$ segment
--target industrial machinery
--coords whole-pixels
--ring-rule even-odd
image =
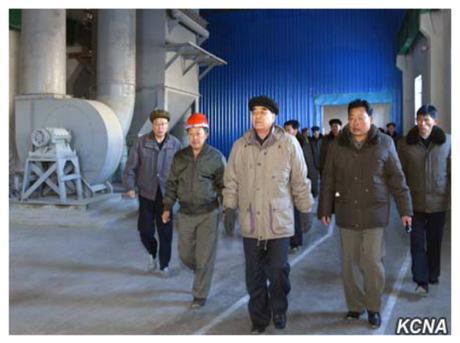
[[[67,193],[76,193],[78,201],[83,198],[82,183],[78,158],[76,152],[70,148],[71,137],[71,133],[67,130],[63,128],[43,128],[32,131],[31,138],[34,150],[29,153],[25,166],[23,185],[21,196],[22,201],[26,200],[38,191],[41,196],[45,196],[51,191],[57,194],[61,203],[67,202]]]
[[[117,170],[121,170],[129,148],[142,134],[151,129],[148,117],[153,108],[164,108],[171,113],[170,128],[183,125],[184,119],[193,108],[198,109],[199,90],[199,80],[215,66],[224,65],[225,61],[198,46],[210,36],[205,27],[207,23],[192,10],[136,9],[109,9],[91,10],[91,15],[84,18],[94,20],[91,28],[93,35],[92,46],[85,49],[94,51],[92,62],[87,65],[94,77],[82,86],[90,90],[89,95],[91,99],[75,98],[67,94],[66,88],[68,84],[67,73],[72,75],[71,80],[77,79],[78,65],[83,60],[68,62],[76,52],[67,53],[66,34],[66,9],[23,9],[18,63],[19,81],[19,94],[15,96],[15,148],[20,165],[24,167],[21,201],[29,203],[40,199],[41,203],[57,204],[69,203],[68,195],[75,195],[77,200],[95,198],[96,192],[109,192],[113,190],[110,182]],[[186,134],[182,127],[177,129],[178,136]]]

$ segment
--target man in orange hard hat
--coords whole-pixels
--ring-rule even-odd
[[[221,152],[206,143],[209,128],[206,116],[200,113],[194,113],[188,118],[186,128],[189,140],[189,146],[177,152],[174,157],[166,187],[166,192],[163,200],[164,210],[162,217],[165,224],[171,219],[171,209],[177,199],[180,205],[176,221],[178,232],[178,250],[181,261],[194,272],[194,277],[192,293],[194,297],[190,308],[199,308],[205,305],[209,293],[215,261],[218,233],[219,207],[222,200],[223,178],[226,162]]]

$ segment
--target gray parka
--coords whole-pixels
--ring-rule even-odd
[[[430,213],[446,211],[449,207],[450,191],[451,165],[451,137],[438,127],[434,126],[430,136],[431,142],[427,149],[421,141],[417,127],[412,128],[406,137],[398,141],[398,151],[402,165],[412,197],[414,211],[426,213]]]
[[[389,195],[392,194],[395,199],[400,216],[409,216],[413,214],[410,194],[394,144],[390,136],[380,133],[376,126],[372,125],[365,142],[361,149],[357,149],[352,141],[352,137],[347,124],[343,129],[338,139],[334,140],[329,147],[322,175],[318,213],[318,218],[325,216],[330,217],[335,209],[336,223],[341,227],[358,230],[388,226],[390,203]]]
[[[223,191],[224,201],[224,208],[239,209],[240,230],[243,237],[261,240],[267,240],[292,236],[294,232],[294,204],[299,211],[306,213],[310,212],[313,202],[310,190],[310,181],[307,177],[307,168],[300,144],[296,140],[296,138],[288,134],[280,127],[275,125],[270,135],[262,145],[256,140],[255,131],[251,129],[235,142],[232,148],[224,177],[225,187]]]

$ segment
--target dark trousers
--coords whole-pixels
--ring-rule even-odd
[[[270,322],[272,314],[281,314],[286,312],[288,307],[288,301],[287,297],[291,287],[289,279],[290,266],[288,262],[288,258],[289,238],[283,238],[264,241],[259,241],[256,239],[244,238],[243,243],[244,247],[246,270],[246,286],[250,297],[248,305],[249,314],[253,325],[260,326],[268,326]]]
[[[293,247],[302,246],[303,244],[303,232],[301,227],[300,226],[300,221],[299,217],[300,213],[295,207],[294,209],[294,227],[295,231],[294,235],[290,238],[290,246]]]
[[[158,245],[155,235],[156,228],[158,229],[159,245],[159,260],[161,269],[167,267],[171,258],[172,230],[173,225],[172,220],[165,224],[162,222],[161,215],[163,211],[162,195],[160,189],[158,189],[155,201],[143,197],[139,194],[139,206],[138,229],[140,234],[140,238],[146,250],[155,258],[157,253]]]
[[[413,280],[419,284],[428,284],[429,281],[434,281],[440,276],[441,254],[441,245],[446,212],[426,213],[415,212],[412,225],[413,229],[411,233],[411,244],[412,270]]]

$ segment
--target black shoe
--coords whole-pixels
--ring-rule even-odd
[[[251,332],[251,334],[261,334],[265,332],[266,326],[252,325]]]
[[[439,279],[437,278],[433,279],[431,279],[430,278],[429,283],[435,285],[439,284]]]
[[[360,316],[364,314],[364,311],[357,312],[355,311],[348,311],[346,315],[345,314],[345,319],[348,320],[357,320],[361,317]]]
[[[285,313],[282,313],[278,314],[274,314],[273,319],[273,321],[275,328],[280,329],[284,329],[286,325],[286,315]]]
[[[370,326],[374,329],[379,328],[381,324],[381,317],[379,312],[376,312],[368,311],[368,322]]]

